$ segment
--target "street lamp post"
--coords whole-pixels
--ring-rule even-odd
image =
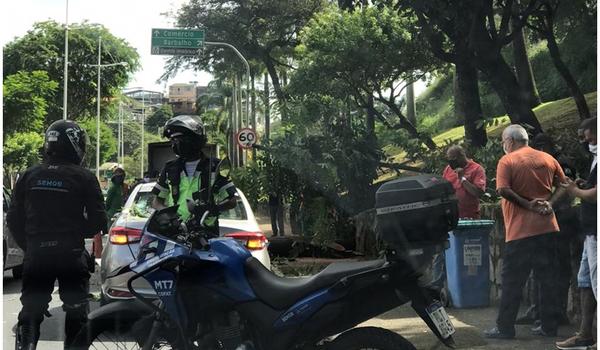
[[[66,120],[67,118],[67,99],[68,77],[68,35],[69,31],[68,26],[68,0],[66,0],[66,13],[65,36],[65,44],[64,61],[63,96],[63,119]]]
[[[101,89],[101,68],[120,65],[127,66],[127,62],[122,62],[107,64],[101,64],[101,37],[99,37],[98,48],[98,52],[97,75],[98,73],[97,82],[97,116],[96,155],[96,176],[99,181],[100,179],[100,174],[99,170],[100,162],[100,111]]]

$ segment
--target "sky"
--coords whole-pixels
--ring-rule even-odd
[[[210,74],[203,72],[183,71],[166,83],[155,83],[163,72],[164,62],[169,56],[150,55],[151,28],[174,28],[173,19],[165,17],[161,13],[176,11],[185,0],[68,0],[68,23],[80,23],[85,20],[104,25],[113,35],[125,39],[132,47],[136,48],[140,56],[141,67],[135,74],[127,87],[139,87],[156,91],[166,92],[166,87],[174,83],[185,83],[196,80],[200,85],[206,85],[211,79]],[[63,24],[66,19],[67,0],[18,0],[16,1],[2,1],[0,8],[0,43],[2,47],[16,37],[22,37],[37,22],[52,19]]]
[[[132,47],[136,48],[140,56],[141,67],[134,75],[128,86],[163,92],[167,92],[167,86],[176,83],[187,83],[194,80],[201,85],[206,85],[211,79],[211,75],[205,72],[182,71],[166,83],[157,84],[156,80],[162,75],[165,61],[169,56],[150,55],[151,28],[174,28],[173,19],[160,14],[167,12],[174,12],[187,0],[68,0],[68,23],[80,23],[85,20],[104,25],[113,35],[125,39]],[[0,43],[2,47],[16,37],[22,37],[37,22],[52,19],[60,23],[64,23],[66,19],[67,0],[12,0],[0,2]],[[415,88],[415,95],[419,95],[425,88],[425,83],[417,82]]]

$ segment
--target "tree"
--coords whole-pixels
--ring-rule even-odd
[[[285,120],[286,110],[285,105],[287,100],[277,68],[289,66],[286,59],[291,56],[296,45],[299,32],[313,15],[323,7],[324,0],[233,0],[191,0],[178,11],[176,21],[179,28],[210,28],[209,40],[214,41],[225,42],[234,46],[248,59],[255,60],[263,63],[271,79],[282,117]],[[167,61],[166,72],[163,78],[171,77],[179,68],[211,67],[212,71],[246,73],[236,54],[230,50],[215,46],[208,46],[199,57],[173,57]]]
[[[531,65],[528,57],[524,29],[515,19],[518,14],[519,6],[519,0],[515,0],[513,6],[517,14],[511,18],[511,24],[516,33],[512,44],[514,64],[519,85],[522,93],[528,101],[530,107],[533,108],[541,104],[541,100],[537,89]]]
[[[125,40],[115,37],[103,25],[84,23],[78,24],[73,23],[69,25],[69,43],[70,53],[69,57],[68,92],[68,118],[76,120],[86,115],[92,115],[96,114],[97,78],[97,69],[91,65],[97,64],[98,48],[98,37],[102,37],[102,45],[101,63],[127,62],[127,66],[119,65],[102,69],[101,95],[107,102],[109,97],[116,95],[127,83],[132,72],[136,71],[139,66],[139,55]],[[5,46],[3,55],[4,77],[15,74],[20,71],[46,71],[50,80],[59,83],[59,87],[48,105],[47,124],[62,117],[63,95],[63,78],[65,29],[63,25],[53,21],[35,23],[33,28],[25,35],[12,41]]]
[[[460,57],[465,57],[475,64],[492,86],[500,98],[512,123],[529,125],[534,133],[542,132],[542,128],[531,108],[526,97],[521,94],[520,86],[514,73],[502,55],[502,48],[512,42],[535,8],[537,0],[529,0],[521,6],[517,6],[514,0],[481,0],[423,1],[414,0],[406,2],[398,2],[397,7],[401,9],[407,5],[415,11],[424,30],[428,35],[431,46],[440,54],[448,53],[443,50],[449,43],[454,49],[453,54],[459,53]],[[457,65],[457,72],[459,80],[461,73]],[[458,57],[447,56],[449,60]],[[514,22],[511,26],[511,17]],[[467,127],[467,115],[465,121]]]
[[[555,29],[557,20],[565,20],[566,18],[561,18],[561,13],[558,11],[561,4],[561,0],[541,0],[541,5],[532,17],[527,26],[534,29],[541,37],[547,41],[547,46],[553,63],[569,89],[577,107],[581,119],[591,118],[591,115],[586,100],[579,86],[561,56],[559,47],[555,33]],[[585,10],[587,4],[583,1],[576,1],[575,5],[571,3],[562,5],[562,7],[576,7],[578,4],[580,9],[584,9],[583,17],[585,18]],[[580,12],[570,12],[571,16],[565,16],[572,22],[577,22],[580,18],[574,18],[573,14],[580,14]],[[596,12],[594,7],[593,12]]]
[[[3,133],[4,137],[12,134],[16,132],[36,132],[40,134],[44,134],[44,123],[49,104],[59,84],[49,80],[48,74],[44,71],[34,71],[30,72],[20,71],[15,74],[6,76],[3,83]]]
[[[28,132],[17,132],[8,134],[4,139],[3,152],[4,166],[5,170],[12,179],[14,175],[39,162],[41,153],[40,152],[43,145],[43,133],[41,134],[37,132],[32,131]]]
[[[468,7],[468,4],[459,3],[453,6],[417,1],[410,1],[406,2],[398,2],[395,6],[400,12],[406,9],[412,10],[416,16],[431,50],[436,57],[455,66],[455,89],[454,93],[456,113],[462,113],[460,119],[464,119],[466,141],[477,148],[486,145],[487,139],[479,93],[478,74],[474,54],[470,46],[469,39],[470,26],[467,21],[460,21],[456,19],[468,13],[463,7]]]
[[[89,118],[77,122],[86,132],[89,139],[89,143],[86,148],[86,154],[83,162],[83,166],[95,169],[96,165],[96,150],[97,128],[97,122],[95,118]],[[100,126],[100,165],[110,160],[116,154],[117,148],[117,141],[112,131],[108,125],[101,121]]]
[[[366,111],[367,123],[367,130],[374,134],[374,124],[376,119],[393,129],[406,129],[412,137],[419,138],[430,148],[436,148],[435,143],[427,136],[420,133],[401,111],[398,104],[401,93],[407,85],[440,65],[439,61],[435,60],[428,49],[419,39],[418,33],[406,29],[415,27],[413,18],[399,15],[392,10],[369,7],[359,11],[345,12],[332,8],[317,15],[304,30],[301,37],[303,45],[298,49],[301,59],[290,88],[307,93],[319,92],[343,99],[351,95],[355,103]]]
[[[173,117],[173,112],[172,108],[170,104],[163,104],[155,111],[145,120],[145,127],[148,132],[158,133],[159,128],[163,128],[165,124],[169,119]]]

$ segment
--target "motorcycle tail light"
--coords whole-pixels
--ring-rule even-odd
[[[240,232],[235,232],[227,234],[224,236],[233,238],[242,243],[247,249],[252,250],[260,250],[265,248],[268,242],[265,235],[261,232],[256,232],[238,231]]]
[[[142,230],[116,226],[111,229],[109,235],[109,241],[113,244],[119,245],[123,245],[132,243],[140,241],[142,234]]]

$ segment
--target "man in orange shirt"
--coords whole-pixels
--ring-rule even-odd
[[[497,169],[497,191],[502,197],[502,209],[506,231],[504,256],[502,272],[502,292],[496,327],[484,333],[487,338],[514,338],[515,332],[514,326],[520,303],[522,289],[532,269],[538,278],[541,288],[540,304],[541,326],[532,329],[532,334],[546,336],[556,336],[557,328],[557,296],[556,289],[553,285],[553,274],[556,269],[556,233],[560,230],[551,206],[565,191],[559,186],[566,178],[557,160],[547,153],[535,150],[528,146],[528,136],[526,130],[518,125],[509,125],[502,134],[502,143],[505,154],[500,160]],[[553,195],[553,187],[558,189]]]

